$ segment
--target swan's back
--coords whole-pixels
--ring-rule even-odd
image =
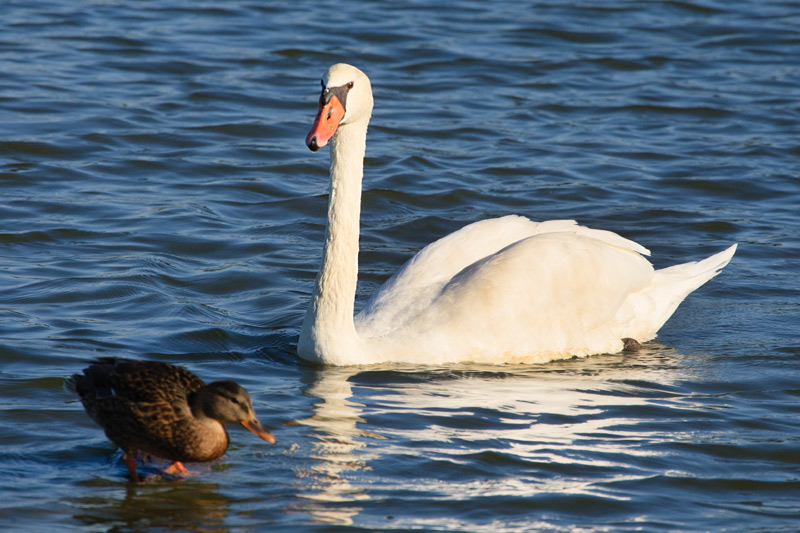
[[[611,232],[579,226],[574,220],[555,220],[543,222],[534,222],[522,216],[511,215],[504,217],[479,221],[468,225],[426,246],[411,259],[382,286],[375,293],[356,317],[356,324],[360,334],[370,337],[382,336],[400,324],[405,324],[431,304],[445,286],[461,271],[479,261],[483,261],[511,245],[536,235],[560,233],[589,237],[606,244],[638,254],[649,255],[649,251],[636,243]]]
[[[626,336],[642,341],[651,340],[687,294],[715,275],[731,259],[735,246],[708,259],[655,271],[643,255],[650,251],[612,232],[588,229],[568,220],[534,223],[522,217],[511,216],[474,223],[424,248],[387,282],[356,317],[356,327],[376,359],[443,363],[468,360],[492,363],[515,361],[534,362],[621,350]]]

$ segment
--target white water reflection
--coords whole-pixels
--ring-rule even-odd
[[[320,400],[314,407],[314,415],[298,422],[316,429],[311,436],[315,439],[310,457],[313,461],[309,471],[302,472],[304,490],[297,496],[312,501],[301,508],[310,513],[316,522],[331,523],[346,525],[352,524],[352,519],[362,508],[356,503],[368,497],[364,489],[351,483],[348,474],[367,468],[367,461],[377,456],[361,451],[367,446],[367,442],[355,438],[364,434],[356,425],[365,422],[360,416],[363,405],[350,400],[352,392],[348,379],[354,374],[354,370],[330,368],[319,372],[317,380],[306,390],[307,394]]]
[[[664,364],[664,351],[636,356],[607,356],[535,366],[465,367],[439,369],[393,366],[377,368],[322,369],[306,392],[318,399],[313,416],[299,422],[315,428],[311,470],[299,473],[303,488],[300,497],[314,502],[302,507],[321,523],[351,524],[372,500],[371,493],[416,492],[439,501],[462,501],[501,496],[530,498],[541,494],[588,495],[615,500],[627,499],[610,487],[616,482],[647,478],[654,471],[633,465],[650,462],[662,463],[665,452],[650,444],[682,437],[666,419],[653,423],[652,417],[681,418],[681,407],[674,404],[684,396],[672,384],[687,370]],[[407,458],[414,475],[385,473],[381,457]],[[361,483],[361,471],[373,467],[379,471],[380,485]],[[404,526],[421,525],[412,514],[404,517]],[[452,468],[465,471],[455,478],[441,479]],[[666,412],[659,411],[665,402],[670,404]]]

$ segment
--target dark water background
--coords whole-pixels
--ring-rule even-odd
[[[422,530],[465,531],[796,531],[800,525],[800,7],[795,1],[399,2],[9,1],[2,2],[0,44],[0,529],[110,531]],[[517,212],[535,219],[570,218],[632,238],[651,249],[656,267],[701,258],[739,241],[739,251],[722,274],[688,298],[645,351],[533,366],[324,369],[297,362],[294,345],[322,249],[328,154],[311,154],[302,143],[314,114],[321,73],[338,60],[354,63],[371,76],[376,100],[366,162],[359,302],[421,246],[474,220]],[[234,427],[228,454],[185,481],[130,486],[117,452],[62,387],[64,377],[83,368],[85,360],[109,354],[182,363],[206,379],[235,378],[250,390],[262,419],[275,430],[278,445],[269,445]]]

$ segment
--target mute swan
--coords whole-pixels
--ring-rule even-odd
[[[650,255],[647,249],[612,232],[581,227],[569,219],[537,223],[515,215],[475,222],[425,247],[393,275],[353,317],[357,281],[360,202],[367,129],[373,106],[370,79],[357,68],[344,64],[335,64],[324,74],[318,112],[305,142],[313,152],[331,142],[330,189],[327,229],[321,264],[298,343],[298,355],[304,359],[334,365],[356,365],[392,362],[439,364],[462,362],[500,363],[537,362],[623,350],[625,339],[650,340],[688,294],[717,274],[731,260],[737,245],[701,261],[686,263],[656,271],[642,255]]]

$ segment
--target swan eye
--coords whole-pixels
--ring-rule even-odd
[[[352,81],[348,83],[347,86],[348,89],[352,89],[354,85],[354,82]]]

